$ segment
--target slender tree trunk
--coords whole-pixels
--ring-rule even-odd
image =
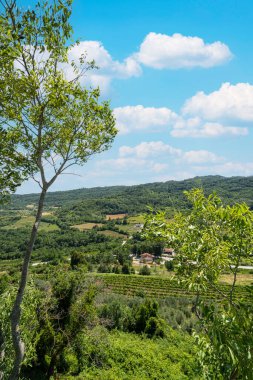
[[[39,225],[41,220],[47,188],[43,188],[40,195],[36,217],[31,233],[30,239],[27,248],[24,258],[23,263],[20,282],[19,287],[13,307],[11,315],[11,326],[12,338],[13,346],[15,351],[15,355],[13,367],[12,371],[9,377],[9,380],[18,380],[20,371],[25,352],[24,342],[22,341],[20,332],[20,328],[21,306],[26,285],[28,276],[28,269],[30,260],[34,245],[37,235]]]
[[[1,328],[0,329],[0,361],[1,363],[4,359],[5,354],[4,347],[3,348],[4,344],[4,338]],[[0,380],[2,380],[4,375],[3,371],[0,371]]]

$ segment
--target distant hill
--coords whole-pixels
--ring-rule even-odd
[[[58,213],[61,218],[65,219],[67,213],[69,221],[78,221],[84,218],[84,214],[86,220],[92,220],[110,213],[127,213],[134,214],[147,211],[147,204],[157,208],[181,209],[189,207],[182,191],[197,187],[202,187],[207,195],[215,190],[225,203],[246,202],[253,209],[253,176],[249,177],[233,177],[211,176],[204,176],[180,181],[172,181],[152,183],[130,186],[117,186],[86,188],[76,190],[52,192],[48,193],[46,200],[46,207],[61,207]],[[26,195],[13,195],[11,203],[6,207],[14,209],[22,209],[37,202],[38,198],[38,194],[28,194]]]

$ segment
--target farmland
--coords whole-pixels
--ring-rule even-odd
[[[124,213],[120,213],[118,214],[107,214],[106,216],[106,220],[113,220],[122,219],[128,215]]]
[[[94,228],[95,227],[101,227],[104,225],[101,223],[82,223],[84,224],[80,224],[71,226],[73,228],[75,228],[79,230],[80,231],[90,230]]]
[[[108,274],[104,274],[99,276],[103,281],[109,290],[116,293],[133,296],[141,295],[153,298],[178,297],[188,298],[192,299],[196,296],[197,292],[193,290],[191,291],[182,285],[179,284],[176,278],[163,278],[156,276],[120,275]],[[245,296],[250,302],[250,296],[247,292],[246,287],[238,285],[236,289],[236,299],[240,299]],[[218,300],[223,297],[215,295],[217,291],[215,293],[211,287],[204,292],[204,298],[209,299],[214,299]],[[221,293],[228,294],[230,287],[224,284],[219,284],[219,289]],[[251,281],[253,284],[253,276],[251,275]]]
[[[22,218],[18,221],[10,225],[7,226],[9,227],[3,227],[3,229],[12,229],[27,228],[32,227],[35,218],[32,216],[28,216]],[[40,229],[41,227],[41,231],[54,231],[59,230],[59,227],[53,223],[49,223],[41,222]]]

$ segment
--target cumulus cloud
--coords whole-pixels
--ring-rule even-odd
[[[152,160],[135,157],[117,157],[119,158],[112,159],[102,160],[98,162],[97,167],[98,170],[108,170],[109,167],[111,172],[114,176],[118,172],[123,173],[127,173],[131,172],[136,174],[137,172],[146,173],[158,173],[168,168],[168,164],[164,162],[160,163],[161,162],[156,162]]]
[[[125,79],[134,76],[139,76],[141,73],[141,69],[138,63],[131,57],[126,58],[122,63],[118,61],[113,59],[109,53],[104,47],[101,42],[97,41],[83,41],[76,45],[70,50],[69,58],[77,61],[81,54],[85,54],[88,61],[95,60],[96,64],[104,74],[115,77]]]
[[[184,153],[183,152],[182,160],[190,164],[194,164],[198,163],[199,164],[208,162],[211,163],[215,163],[220,162],[225,160],[221,157],[220,157],[213,153],[206,150],[192,150]]]
[[[180,163],[184,162],[190,164],[212,163],[216,163],[224,161],[224,159],[209,151],[205,150],[196,150],[184,151],[180,149],[174,147],[161,141],[153,141],[149,142],[142,142],[134,147],[128,146],[121,146],[119,149],[119,155],[121,160],[123,157],[123,162],[126,162],[129,158],[130,162],[134,157],[141,160],[146,159],[159,158],[166,162],[170,158],[174,159],[174,163]]]
[[[83,84],[90,84],[93,86],[99,86],[103,92],[108,91],[111,82],[113,78],[124,79],[135,77],[141,76],[142,70],[138,62],[132,57],[128,57],[122,62],[113,59],[111,55],[99,41],[83,41],[71,48],[69,55],[70,62],[71,60],[78,64],[80,57],[84,54],[88,62],[94,60],[99,69],[97,70],[88,71],[82,79]],[[65,65],[64,70],[69,79],[73,79],[74,75],[73,68],[69,65]]]
[[[192,123],[192,119],[180,121],[180,127],[176,123],[173,129],[170,134],[174,137],[182,137],[203,138],[208,138],[222,136],[244,136],[248,134],[248,128],[244,127],[226,126],[219,123],[209,122],[203,122],[198,117],[198,123]]]
[[[187,100],[182,110],[184,115],[197,115],[208,121],[221,120],[228,120],[248,122],[253,121],[253,86],[248,83],[239,83],[235,85],[228,83],[224,83],[217,91],[207,94],[201,91],[191,98]]]
[[[131,106],[119,107],[114,109],[114,114],[116,118],[117,126],[121,134],[125,134],[138,131],[153,132],[157,132],[162,130],[167,131],[174,137],[183,138],[181,137],[204,138],[209,138],[221,136],[244,136],[248,134],[248,128],[228,125],[224,125],[218,122],[206,121],[199,116],[189,117],[186,115],[180,115],[168,108],[164,107],[160,108],[150,107],[145,107],[141,105]]]
[[[98,41],[82,41],[72,47],[69,52],[69,59],[79,65],[80,56],[85,56],[87,61],[94,61],[99,68],[97,71],[88,71],[80,80],[82,84],[94,86],[99,86],[103,92],[107,92],[113,79],[127,79],[133,77],[139,77],[142,73],[142,65],[158,69],[171,69],[200,67],[207,68],[221,64],[232,58],[232,54],[227,45],[219,41],[208,44],[199,37],[184,36],[180,34],[166,35],[152,32],[146,35],[146,36],[141,44],[138,52],[131,54],[122,61],[113,58],[107,49]],[[62,64],[61,66],[68,79],[73,79],[76,75],[71,64]],[[37,54],[37,60],[43,62],[48,56],[48,51],[41,54]],[[33,47],[27,47],[32,51]],[[15,64],[22,69],[18,63]]]
[[[178,149],[171,146],[162,142],[163,141],[154,141],[150,142],[143,142],[138,145],[134,147],[126,146],[121,146],[119,149],[119,155],[122,157],[130,156],[133,155],[137,157],[142,158],[156,157],[167,154],[168,155],[177,156],[181,156],[182,152],[181,149]]]
[[[119,107],[114,109],[114,114],[116,118],[117,127],[121,133],[128,133],[134,131],[138,131],[145,130],[149,129],[157,132],[158,128],[170,125],[177,120],[177,114],[168,108],[164,107],[160,108],[150,107],[145,107],[141,105],[133,106]]]
[[[232,58],[232,54],[228,46],[219,41],[208,44],[198,37],[184,36],[180,34],[174,34],[171,36],[164,34],[150,32],[145,38],[140,47],[139,52],[134,55],[134,58],[139,62],[149,67],[157,69],[168,69],[189,68],[198,67],[207,68],[223,64]]]
[[[99,69],[97,72],[92,71],[86,73],[86,76],[81,80],[85,84],[90,84],[93,86],[99,86],[103,92],[107,92],[113,79],[126,79],[140,76],[142,72],[141,64],[156,69],[170,69],[200,67],[207,68],[221,64],[232,58],[232,54],[227,45],[219,41],[214,42],[210,44],[205,43],[201,38],[197,37],[184,36],[180,34],[173,34],[172,36],[156,33],[149,33],[141,44],[138,52],[130,55],[122,61],[115,60],[101,42],[97,41],[81,41],[79,44],[72,47],[69,54],[70,59],[77,63],[83,53],[88,61],[94,60]],[[64,70],[67,76],[70,78],[74,77],[73,68],[69,65],[65,65]]]

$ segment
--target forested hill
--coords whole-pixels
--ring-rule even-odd
[[[249,177],[237,177],[206,176],[180,181],[171,181],[130,186],[118,186],[86,188],[75,190],[48,193],[46,201],[46,207],[62,207],[62,211],[86,212],[87,214],[126,213],[137,213],[145,211],[147,204],[159,208],[167,207],[174,208],[183,208],[187,206],[183,191],[188,190],[194,187],[202,187],[207,194],[214,191],[227,203],[241,202],[246,201],[253,209],[253,176]],[[36,203],[38,199],[38,194],[29,194],[27,195],[14,195],[11,202],[8,207],[16,209],[23,208]]]

